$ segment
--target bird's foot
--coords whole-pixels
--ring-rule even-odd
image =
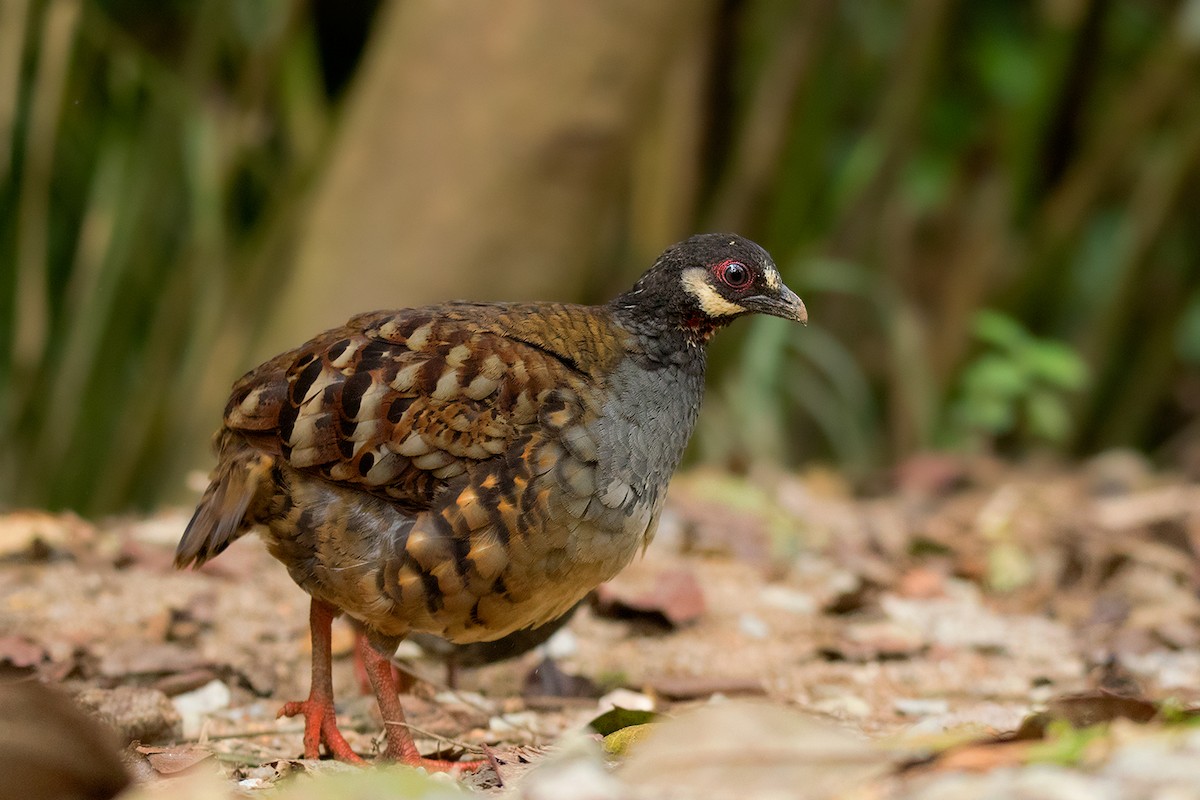
[[[474,772],[490,763],[486,760],[452,761],[436,759],[432,759],[421,757],[417,763],[401,762],[412,766],[421,767],[430,772],[467,773]]]
[[[383,755],[385,759],[410,766],[423,768],[431,772],[441,772],[458,773],[473,772],[491,763],[489,760],[451,761],[447,760],[427,758],[420,755],[412,744],[412,737],[394,736],[388,730],[387,745]]]
[[[280,710],[278,717],[293,717],[301,714],[305,717],[304,748],[304,756],[307,760],[320,758],[320,746],[323,741],[329,754],[338,760],[352,764],[363,765],[367,762],[355,753],[346,741],[337,726],[335,710],[331,699],[310,695],[307,700],[287,702]]]
[[[359,636],[356,645],[356,651],[375,692],[380,711],[384,721],[386,744],[383,758],[392,761],[437,772],[468,772],[476,770],[491,762],[485,760],[457,762],[422,757],[414,741],[401,706],[395,684],[393,666],[388,658],[373,648],[365,637]]]

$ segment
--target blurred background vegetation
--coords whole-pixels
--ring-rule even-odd
[[[711,391],[691,458],[739,469],[825,460],[862,479],[917,451],[981,447],[1016,456],[1047,448],[1068,457],[1129,445],[1194,470],[1200,363],[1200,0],[1050,0],[998,3],[747,0],[589,0],[580,3],[285,0],[3,0],[0,4],[0,506],[33,505],[101,514],[187,498],[183,476],[210,463],[206,448],[230,382],[246,368],[357,311],[456,297],[604,299],[627,284],[666,244],[699,230],[736,230],[763,242],[809,307],[812,323],[802,331],[770,319],[742,322],[714,345]]]

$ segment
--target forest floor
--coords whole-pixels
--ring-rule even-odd
[[[397,658],[418,679],[402,700],[422,751],[459,748],[477,758],[485,746],[497,765],[459,779],[469,793],[530,798],[803,797],[887,798],[1074,797],[1200,797],[1200,730],[1190,710],[1200,706],[1200,483],[1153,470],[1134,454],[1110,453],[1074,468],[926,456],[903,464],[874,498],[854,497],[838,475],[824,471],[743,478],[694,471],[676,479],[658,536],[646,552],[543,648],[507,662],[459,671],[456,690],[448,687],[445,665],[405,642]],[[0,517],[0,665],[5,673],[57,684],[117,731],[125,767],[137,782],[129,797],[462,797],[451,780],[400,770],[353,770],[330,761],[302,761],[301,720],[275,718],[281,703],[306,696],[310,655],[306,598],[254,537],[247,537],[199,572],[176,573],[170,558],[190,511],[181,509],[143,518],[90,523],[71,516],[20,511]],[[335,622],[335,686],[342,729],[355,750],[370,759],[382,743],[378,711],[355,677],[350,626]],[[70,740],[79,731],[12,716],[0,722],[0,741],[20,740],[45,763],[68,762],[86,773]],[[638,715],[600,721],[607,738],[587,725],[613,706],[660,712],[653,723]],[[549,651],[558,669],[541,664]]]

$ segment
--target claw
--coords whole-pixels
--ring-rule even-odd
[[[305,716],[304,749],[304,757],[308,759],[316,759],[320,757],[320,746],[322,742],[330,755],[341,761],[358,765],[366,765],[365,760],[355,753],[346,741],[337,726],[336,715],[331,699],[324,698],[311,694],[307,700],[287,702],[280,710],[278,717],[292,717],[300,715]]]

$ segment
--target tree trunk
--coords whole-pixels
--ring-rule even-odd
[[[600,262],[602,236],[627,183],[633,139],[659,96],[670,64],[686,38],[702,35],[713,4],[688,0],[597,0],[551,4],[534,0],[491,0],[485,3],[409,2],[391,4],[380,23],[347,110],[326,173],[317,188],[285,297],[259,351],[264,357],[363,310],[414,305],[454,297],[512,299],[577,297],[588,270]]]

